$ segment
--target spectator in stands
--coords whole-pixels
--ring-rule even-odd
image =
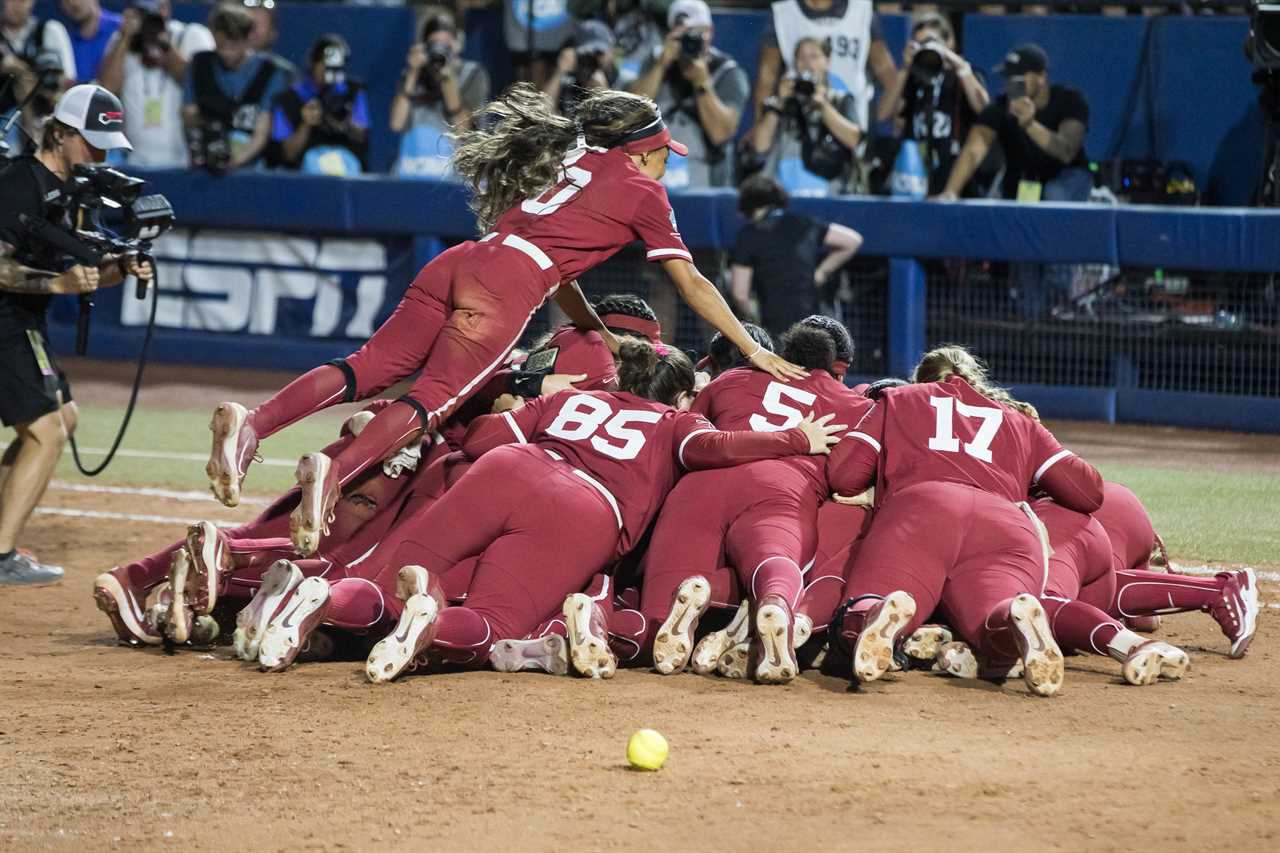
[[[895,83],[897,70],[885,42],[879,19],[873,11],[871,0],[778,0],[772,4],[772,25],[760,50],[757,76],[753,99],[757,121],[763,116],[763,100],[777,92],[781,76],[794,72],[798,43],[802,38],[811,38],[828,45],[829,68],[834,88],[850,92],[856,102],[855,120],[861,128],[868,127],[873,87],[867,76],[868,67],[883,91]]]
[[[195,54],[190,62],[184,93],[183,119],[190,135],[192,163],[218,174],[257,164],[271,139],[271,104],[287,84],[278,66],[268,57],[258,54],[250,47],[249,38],[254,19],[242,6],[226,3],[215,8],[208,19],[216,49]]]
[[[542,89],[561,116],[572,116],[579,101],[591,91],[613,87],[618,75],[614,57],[614,38],[607,25],[594,19],[577,23],[572,43],[560,51],[557,61],[557,73],[551,75]]]
[[[663,43],[669,7],[675,0],[569,0],[569,9],[578,19],[598,18],[609,25],[617,45],[619,77],[616,86],[624,88],[638,77],[643,67],[653,53]]]
[[[271,59],[285,76],[286,84],[290,84],[297,78],[297,70],[294,65],[273,50],[279,34],[277,19],[277,5],[275,0],[240,0],[241,5],[249,12],[253,19],[253,26],[249,38],[250,47],[258,54]]]
[[[846,226],[820,221],[788,211],[788,194],[776,180],[766,175],[757,174],[745,179],[739,191],[739,210],[748,222],[738,235],[730,256],[731,294],[739,316],[757,318],[761,325],[776,336],[801,319],[818,312],[820,291],[832,276],[852,258],[862,245],[862,235]],[[757,310],[752,309],[751,296],[754,291]]]
[[[732,144],[749,94],[747,75],[732,58],[712,45],[713,29],[710,8],[701,0],[674,0],[668,11],[668,34],[627,90],[655,99],[673,136],[690,149],[687,158],[670,156],[664,181],[670,187],[730,186],[733,182]]]
[[[883,92],[878,107],[878,120],[895,120],[895,135],[919,143],[928,178],[930,195],[941,192],[975,119],[989,104],[990,97],[984,83],[966,60],[955,51],[955,40],[951,25],[944,16],[934,11],[916,16],[912,24],[911,35],[903,53],[903,64],[894,83]]]
[[[74,26],[68,31],[75,59],[77,81],[87,83],[98,78],[100,64],[110,41],[121,24],[121,15],[102,9],[99,0],[60,0],[61,11]]]
[[[573,37],[575,21],[569,10],[569,0],[502,0],[504,11],[504,38],[519,80],[530,81],[540,88],[544,87],[552,75],[557,72],[556,63],[559,52]]]
[[[170,0],[134,0],[123,14],[120,28],[108,46],[99,69],[100,84],[119,96],[125,108],[125,133],[133,142],[133,149],[128,155],[129,164],[152,168],[183,167],[190,163],[182,119],[183,85],[191,58],[198,52],[214,50],[213,34],[203,24],[172,20]]]
[[[462,132],[471,129],[473,112],[489,99],[490,81],[487,71],[480,64],[460,58],[463,38],[450,11],[439,8],[428,11],[423,20],[420,40],[410,48],[406,61],[406,69],[391,105],[390,124],[391,131],[403,134],[395,170],[397,174],[424,176],[445,174],[453,147],[447,135],[452,131]]]
[[[64,26],[56,20],[40,18],[33,16],[34,0],[3,0],[0,4],[0,118],[4,118],[19,104],[30,98],[19,123],[14,126],[7,141],[12,145],[11,154],[20,154],[24,149],[24,139],[38,147],[43,120],[53,113],[54,104],[61,92],[73,84],[76,77],[75,59],[69,36]]]
[[[1047,55],[1039,45],[1027,44],[1010,50],[999,70],[1006,79],[1006,91],[979,115],[938,199],[956,200],[995,141],[1000,145],[1007,163],[1001,186],[1003,198],[1027,201],[1087,201],[1093,186],[1083,145],[1089,117],[1088,103],[1078,89],[1049,83]],[[1014,280],[1021,314],[1037,317],[1047,311],[1051,291],[1061,296],[1069,291],[1072,266],[1052,265],[1042,271],[1038,265],[1015,265]]]
[[[272,139],[278,145],[281,166],[307,173],[346,176],[358,174],[368,170],[368,106],[364,84],[347,76],[351,49],[345,39],[336,34],[326,34],[316,39],[308,53],[308,75],[275,98],[272,117]]]
[[[834,88],[834,81],[828,71],[828,43],[805,37],[796,44],[795,74],[787,74],[779,81],[777,94],[764,101],[762,114],[753,130],[750,143],[758,155],[765,157],[765,172],[776,177],[787,192],[793,195],[822,196],[849,192],[854,163],[854,152],[863,137],[863,130],[857,121],[857,103],[852,93]]]

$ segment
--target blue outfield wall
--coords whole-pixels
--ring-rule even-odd
[[[836,200],[797,200],[798,209],[854,227],[865,235],[865,255],[890,258],[886,339],[889,373],[906,375],[925,345],[925,280],[919,259],[1044,260],[1217,270],[1270,272],[1280,270],[1280,210],[1144,208],[1065,204],[1022,205],[995,201],[944,204],[880,198],[852,198]],[[236,297],[219,289],[220,276],[242,275],[236,260],[250,251],[247,234],[267,231],[301,243],[356,240],[381,252],[386,285],[376,290],[377,305],[366,306],[365,330],[387,317],[419,266],[443,248],[442,239],[463,239],[475,234],[462,187],[447,182],[320,178],[259,173],[216,179],[196,172],[149,172],[150,188],[174,199],[183,229],[225,229],[239,234],[245,248],[234,243],[222,261],[191,255],[193,265],[204,268],[203,284],[161,282],[167,298],[176,288],[199,298],[183,310],[215,310]],[[158,327],[153,353],[158,360],[243,367],[272,367],[299,370],[352,351],[361,341],[351,334],[352,317],[362,264],[337,264],[333,299],[339,301],[324,332],[316,332],[310,313],[291,337],[269,329],[232,328],[225,333]],[[1016,389],[1052,417],[1137,421],[1280,432],[1280,399],[1141,390],[1027,385]],[[695,249],[728,249],[741,225],[732,191],[672,193],[673,206],[687,243]],[[132,358],[141,340],[141,308],[134,308],[130,324],[121,322],[133,299],[114,288],[100,294],[90,354],[102,357]],[[71,351],[75,301],[64,300],[55,307],[53,337],[58,352]],[[247,318],[259,310],[298,315],[298,300],[315,295],[294,289],[272,297],[265,309],[244,303]],[[289,262],[269,258],[262,263],[279,267]]]

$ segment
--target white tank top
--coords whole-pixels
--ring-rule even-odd
[[[845,7],[841,16],[839,0],[822,17],[809,17],[801,7],[799,0],[779,0],[771,5],[776,38],[786,70],[792,72],[796,43],[807,37],[830,42],[830,74],[838,79],[829,82],[833,89],[846,88],[855,98],[859,124],[865,129],[868,125],[869,104],[874,93],[866,72],[871,36],[873,6],[871,0],[845,0]]]

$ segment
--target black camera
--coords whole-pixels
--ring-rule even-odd
[[[188,132],[188,148],[192,167],[202,168],[214,175],[223,174],[229,170],[231,161],[230,128],[221,122],[215,121],[208,121],[201,126],[190,128]]]
[[[129,45],[129,51],[139,56],[145,67],[158,67],[171,46],[165,18],[153,12],[145,12],[139,29],[132,38]]]
[[[427,65],[437,73],[445,68],[453,58],[452,51],[449,46],[438,42],[428,42],[425,47],[427,59]]]
[[[795,76],[793,92],[796,99],[802,101],[806,101],[812,98],[816,91],[816,81],[812,73],[808,72],[801,72]]]
[[[57,51],[41,49],[36,55],[33,65],[33,70],[38,79],[37,89],[55,93],[60,87],[63,73],[61,57]]]
[[[942,52],[945,48],[944,42],[935,36],[930,36],[917,43],[918,48],[911,65],[911,73],[921,79],[931,79],[943,69],[944,61]]]
[[[681,35],[680,40],[681,56],[686,59],[693,60],[700,58],[704,53],[706,49],[706,42],[702,33],[695,31],[686,31]]]

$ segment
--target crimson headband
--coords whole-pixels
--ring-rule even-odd
[[[623,136],[618,144],[628,153],[643,153],[664,147],[668,147],[677,154],[684,156],[688,156],[688,150],[686,146],[672,139],[669,130],[660,115],[654,121]]]
[[[661,337],[661,328],[658,322],[635,317],[630,315],[612,313],[599,316],[606,327],[621,329],[635,332],[652,342],[659,342]]]

